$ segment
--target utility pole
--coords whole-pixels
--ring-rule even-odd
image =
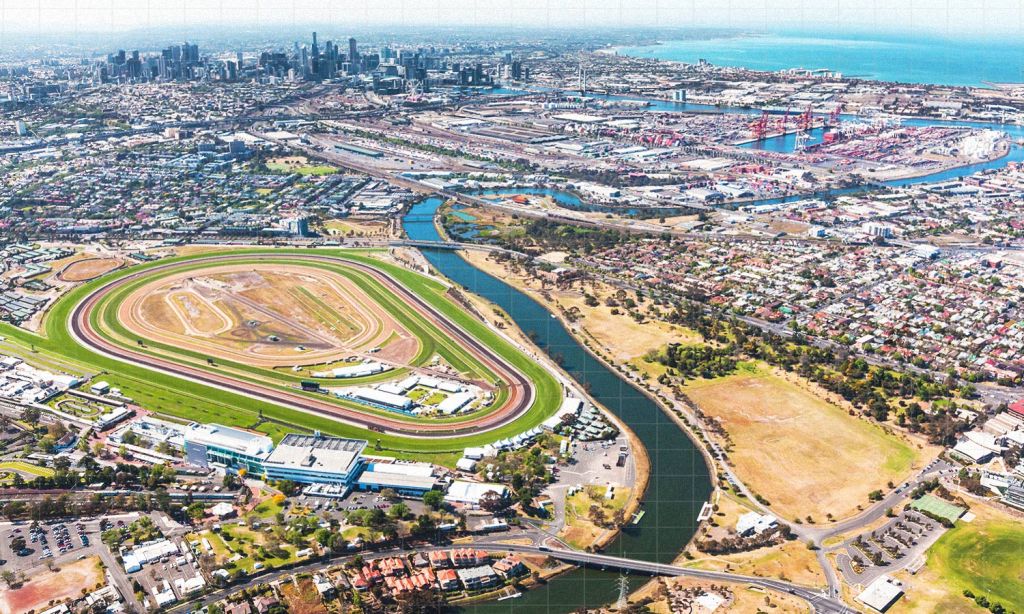
[[[618,611],[624,611],[628,605],[629,584],[628,577],[624,574],[620,574],[617,582],[619,593],[615,608]]]

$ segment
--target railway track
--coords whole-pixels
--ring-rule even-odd
[[[471,352],[487,367],[509,385],[509,398],[502,407],[484,416],[455,424],[415,423],[362,412],[338,404],[251,382],[245,382],[207,370],[130,350],[106,339],[91,326],[90,317],[97,305],[108,295],[123,285],[153,273],[200,262],[221,263],[252,260],[253,255],[221,255],[156,266],[108,282],[80,302],[70,313],[68,325],[73,336],[78,342],[107,357],[144,367],[180,378],[312,414],[323,416],[372,431],[417,438],[453,438],[500,428],[527,414],[536,396],[535,388],[530,379],[492,350],[451,321],[426,301],[385,272],[365,264],[331,256],[282,254],[268,259],[284,258],[328,263],[353,268],[372,278],[402,299],[435,326]]]

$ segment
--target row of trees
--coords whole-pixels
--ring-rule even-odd
[[[648,360],[654,360],[670,368],[666,375],[669,380],[677,374],[685,378],[712,378],[727,375],[733,372],[737,364],[735,348],[730,345],[723,346],[701,345],[687,345],[671,343],[661,351],[647,357]]]
[[[761,360],[797,374],[840,396],[864,413],[881,422],[887,421],[894,403],[902,403],[905,408],[900,422],[910,430],[925,433],[933,444],[949,446],[954,444],[959,434],[970,425],[957,416],[955,398],[973,393],[971,389],[963,388],[955,378],[938,381],[927,373],[904,373],[874,365],[846,351],[812,345],[800,334],[784,337],[717,312],[706,312],[703,306],[690,302],[679,302],[668,316],[669,321],[691,328],[700,334],[705,341],[717,345],[717,351],[730,353],[733,357]],[[715,356],[715,352],[696,350],[682,354],[693,362],[683,364],[702,365],[697,359],[702,356]],[[923,411],[917,399],[928,401],[943,400],[943,404],[934,404],[930,412]]]

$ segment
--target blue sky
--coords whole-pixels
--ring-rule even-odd
[[[517,0],[0,0],[0,32],[28,34],[35,32],[121,32],[141,28],[182,27],[217,24],[298,26],[314,22],[356,26],[381,24],[418,25],[625,27],[664,26],[724,27],[773,32],[795,30],[885,32],[919,32],[951,37],[1018,36],[1024,33],[1024,3],[1020,0]]]

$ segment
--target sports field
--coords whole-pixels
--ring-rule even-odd
[[[899,481],[908,475],[917,460],[917,453],[909,444],[862,419],[851,416],[841,409],[773,373],[764,365],[745,365],[738,374],[710,380],[693,380],[686,385],[686,393],[708,415],[718,419],[731,438],[733,445],[729,458],[740,478],[755,492],[769,501],[773,512],[790,521],[810,515],[817,522],[825,522],[829,512],[837,519],[855,514],[857,504],[868,504],[867,494],[876,489],[885,489],[887,481]]]
[[[927,568],[939,576],[944,584],[951,586],[957,594],[967,588],[977,595],[983,595],[992,603],[999,602],[1009,611],[1024,612],[1024,524],[1018,519],[983,505],[971,509],[978,516],[971,522],[959,521],[954,528],[948,531],[932,546],[927,555]]]
[[[925,512],[937,517],[944,518],[953,524],[966,510],[962,507],[954,505],[931,494],[928,494],[911,503],[909,507],[913,509]]]
[[[445,283],[379,260],[370,251],[273,249],[229,250],[171,258],[119,270],[73,289],[53,306],[44,320],[45,334],[40,335],[0,322],[0,335],[43,358],[58,357],[81,367],[83,373],[103,373],[104,378],[145,408],[171,416],[261,430],[278,437],[285,431],[312,432],[380,440],[380,453],[451,463],[466,446],[479,445],[518,434],[535,426],[558,409],[561,387],[549,372],[449,299]],[[504,407],[515,400],[523,409],[511,415],[495,411],[472,414],[473,420],[451,425],[438,420],[437,433],[423,434],[382,428],[383,421],[396,415],[383,416],[359,407],[365,420],[343,420],[323,412],[308,411],[305,405],[326,402],[325,396],[298,391],[299,374],[255,366],[241,361],[220,361],[208,366],[206,354],[145,339],[142,345],[117,318],[119,304],[139,285],[150,283],[160,276],[188,268],[198,271],[224,262],[210,260],[227,256],[234,259],[230,264],[298,266],[328,271],[350,280],[421,343],[418,361],[434,357],[470,379],[489,380],[498,390],[494,406]],[[239,383],[235,387],[216,386],[194,377],[190,382],[173,369],[145,367],[142,363],[157,359],[156,353],[175,351],[174,364]],[[128,359],[82,344],[70,326],[84,324],[99,329],[105,341],[120,352],[133,351]],[[257,388],[301,396],[301,403],[286,403],[252,394]],[[100,293],[117,281],[115,291]],[[522,378],[520,385],[507,378]]]
[[[322,175],[333,174],[337,172],[337,168],[328,165],[314,164],[310,163],[309,159],[302,156],[289,156],[276,158],[269,160],[266,165],[269,170],[277,172],[292,173],[296,173],[302,175]]]
[[[310,255],[262,256],[258,259],[224,253],[181,263],[170,263],[107,283],[73,311],[71,323],[78,340],[123,359],[177,370],[198,379],[229,378],[294,396],[303,394],[307,406],[334,406],[338,417],[355,411],[379,417],[374,426],[393,431],[401,423],[422,423],[420,430],[450,431],[480,418],[493,419],[501,414],[520,411],[530,384],[512,365],[439,313],[421,303],[393,278],[380,276],[377,269],[341,259]],[[342,384],[352,386],[404,377],[407,367],[427,368],[429,362],[495,393],[494,401],[474,414],[423,418],[321,394],[295,391],[311,371],[347,364],[341,360],[382,359],[394,368],[384,373],[345,379]],[[371,348],[311,348],[300,343],[315,343],[313,325],[337,337],[345,305],[331,305],[332,296],[317,297],[316,286],[295,278],[280,285],[276,294],[262,281],[249,284],[260,286],[261,294],[243,295],[244,283],[237,283],[237,277],[261,280],[266,276],[279,277],[283,271],[309,278],[322,275],[335,286],[341,281],[357,292],[363,315],[395,322],[396,326],[377,325],[387,335],[382,344]],[[222,296],[215,298],[207,288],[202,291],[218,300],[202,311],[196,308],[198,295],[185,293],[184,283],[217,288]],[[225,329],[247,335],[210,338],[195,330],[202,321],[209,327],[216,318]],[[242,355],[258,347],[275,350],[292,348],[292,355]],[[154,329],[154,323],[173,318],[183,325],[176,330]],[[301,300],[298,307],[310,306],[311,311],[290,309],[296,302],[279,296],[286,290]],[[145,309],[153,304],[166,306],[168,298],[179,303],[161,312]],[[386,360],[400,355],[404,347],[409,362]],[[229,310],[242,305],[249,311],[231,316]],[[302,327],[309,337],[297,340],[293,334]],[[255,337],[264,322],[269,330],[260,337]],[[192,298],[187,311],[180,300],[185,298]],[[208,315],[212,309],[218,309],[217,318]],[[304,315],[309,327],[297,320]],[[355,354],[345,350],[364,349]]]

